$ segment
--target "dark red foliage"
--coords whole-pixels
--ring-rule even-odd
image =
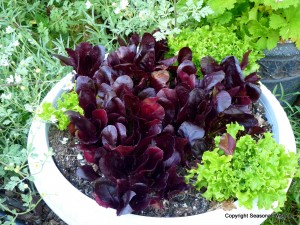
[[[225,130],[226,124],[235,121],[245,126],[247,132],[254,134],[261,131],[257,126],[257,121],[251,113],[250,109],[252,102],[257,101],[260,95],[259,80],[258,76],[254,73],[245,78],[241,70],[247,67],[249,51],[244,56],[241,67],[237,59],[233,56],[226,57],[220,64],[210,57],[206,57],[201,60],[201,70],[204,75],[203,79],[197,79],[197,70],[192,61],[192,51],[186,47],[180,50],[179,55],[168,59],[162,57],[168,50],[166,41],[156,42],[152,34],[146,33],[141,38],[135,34],[126,42],[120,39],[121,47],[104,58],[105,51],[103,47],[82,43],[74,50],[67,49],[69,57],[57,56],[64,63],[73,67],[77,73],[76,77],[77,81],[76,91],[78,95],[80,105],[84,111],[83,116],[71,111],[67,112],[73,125],[73,130],[81,143],[78,148],[83,152],[86,161],[98,165],[99,171],[95,172],[91,166],[84,166],[78,169],[78,175],[90,181],[95,181],[94,195],[96,200],[101,206],[115,208],[118,215],[139,211],[150,205],[161,205],[164,198],[169,199],[175,194],[189,188],[182,176],[177,174],[176,167],[188,167],[191,163],[187,160],[197,156],[200,161],[202,153],[213,143],[213,138],[217,135],[221,135]],[[221,137],[220,147],[228,154],[233,154],[235,143],[229,135]]]

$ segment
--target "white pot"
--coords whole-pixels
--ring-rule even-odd
[[[247,210],[238,206],[238,202],[234,202],[238,208],[230,211],[225,211],[221,209],[197,215],[184,217],[160,218],[141,216],[131,214],[120,216],[116,216],[116,211],[112,209],[107,209],[100,206],[92,199],[88,197],[75,188],[60,172],[56,166],[51,156],[48,155],[49,146],[48,139],[48,125],[38,119],[34,119],[30,131],[28,139],[28,146],[33,147],[33,151],[28,158],[29,166],[31,173],[34,177],[34,182],[37,189],[47,204],[62,220],[71,225],[152,225],[180,225],[219,224],[261,224],[273,210],[258,210],[256,206],[251,210]],[[269,122],[273,127],[274,138],[279,143],[284,145],[288,151],[296,152],[296,146],[292,128],[285,112],[277,100],[266,87],[261,85],[262,93],[260,100],[266,111],[266,115]],[[72,75],[68,74],[49,92],[43,101],[55,103],[56,99],[62,94],[62,90],[66,83],[71,79]],[[263,218],[253,218],[253,215],[258,216]]]

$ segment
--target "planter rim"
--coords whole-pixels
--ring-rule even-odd
[[[219,209],[194,216],[162,218],[154,217],[141,216],[130,214],[117,217],[114,209],[107,209],[98,205],[95,200],[89,198],[74,187],[60,172],[56,166],[54,160],[48,153],[49,148],[48,135],[48,131],[49,125],[34,117],[28,137],[28,146],[31,151],[28,158],[29,167],[30,171],[34,178],[34,182],[37,189],[47,204],[62,220],[71,225],[94,225],[98,224],[113,225],[153,225],[153,223],[167,225],[181,225],[179,224],[199,225],[200,220],[208,224],[256,224],[260,224],[274,211],[270,210],[259,210],[255,204],[252,210],[248,210],[238,206],[238,201],[234,202],[237,208],[230,211],[226,211]],[[265,109],[268,120],[273,126],[274,139],[279,143],[284,145],[288,151],[296,152],[296,144],[292,128],[285,112],[276,98],[264,85],[261,85],[262,93],[260,100]],[[42,102],[49,102],[54,103],[57,97],[60,96],[66,83],[74,76],[70,73],[57,83],[50,91]],[[291,182],[291,178],[289,183],[286,192]]]

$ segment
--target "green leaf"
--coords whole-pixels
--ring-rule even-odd
[[[257,48],[258,49],[263,50],[267,48],[267,38],[266,37],[262,37],[260,38],[259,38],[255,45]]]
[[[276,46],[280,39],[279,39],[280,37],[278,32],[276,31],[270,31],[268,36],[267,43],[267,48],[269,49],[273,49],[275,46],[276,48]]]
[[[252,20],[256,21],[257,19],[258,7],[256,4],[254,7],[249,10],[248,15],[248,21],[247,22]]]
[[[269,25],[271,27],[269,28],[276,29],[280,28],[286,25],[287,23],[285,19],[280,15],[276,14],[271,14],[270,17]]]
[[[215,14],[221,14],[225,12],[227,10],[228,10],[232,9],[237,1],[238,0],[230,0],[222,1],[222,3],[221,5],[219,0],[209,0],[208,3],[208,4],[213,10]]]
[[[12,122],[11,121],[7,119],[8,120],[4,120],[3,122],[3,125],[8,125]]]
[[[236,122],[237,123],[231,123],[226,125],[226,132],[230,134],[235,140],[236,138],[236,134],[237,136],[238,131],[244,131],[244,127],[240,125]]]
[[[259,22],[255,20],[253,20],[249,22],[247,26],[248,26],[248,30],[250,33],[251,34],[255,37],[262,37],[267,36],[268,32],[268,29]]]

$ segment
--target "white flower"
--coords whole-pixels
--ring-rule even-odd
[[[20,75],[16,74],[15,75],[15,79],[14,77],[15,81],[16,85],[17,84],[21,83],[22,79]]]
[[[6,33],[9,34],[13,32],[14,32],[14,30],[11,26],[7,26],[6,29]]]
[[[147,16],[148,12],[145,10],[141,10],[139,13],[139,17],[143,20],[145,20]]]
[[[33,45],[36,44],[35,40],[30,38],[29,37],[28,42]]]
[[[9,66],[9,63],[7,59],[2,59],[0,62],[0,66]]]
[[[120,12],[120,8],[116,8],[114,11],[115,14],[119,14]]]
[[[13,46],[16,47],[20,45],[18,44],[20,44],[18,40],[17,40],[13,42]]]
[[[55,115],[53,115],[50,117],[50,121],[53,123],[56,123],[58,121]]]
[[[67,90],[65,91],[72,90],[74,87],[75,83],[73,83],[70,81],[68,82],[67,82],[63,88],[63,90]]]
[[[36,73],[40,73],[41,71],[41,69],[37,68],[35,70]]]
[[[40,114],[43,112],[43,108],[40,106],[38,106],[35,112],[35,113],[39,115]]]
[[[121,0],[120,3],[120,9],[127,9],[125,8],[129,5],[128,0]]]
[[[155,32],[153,35],[156,41],[159,41],[165,39],[165,34],[163,33],[158,31],[159,32]]]
[[[89,0],[84,4],[86,5],[86,9],[90,9],[90,8],[92,5],[90,1]]]
[[[29,104],[25,104],[24,106],[26,111],[31,112],[33,112],[34,111],[33,106]]]
[[[6,78],[7,83],[9,84],[14,83],[14,78],[11,74],[8,78]]]
[[[2,98],[4,100],[10,100],[12,98],[12,94],[10,93],[6,94],[2,93],[4,94],[1,94],[0,98]]]
[[[67,143],[68,139],[69,138],[64,137],[63,140],[60,140],[61,144],[65,145]]]

